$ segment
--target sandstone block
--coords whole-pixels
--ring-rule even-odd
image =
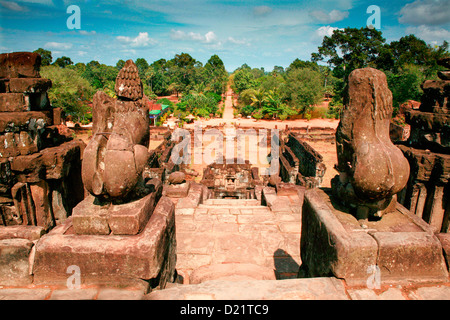
[[[66,272],[68,266],[75,265],[79,267],[81,272],[81,283],[86,284],[90,283],[103,284],[114,287],[119,286],[144,279],[148,280],[159,277],[166,279],[174,272],[174,264],[176,260],[175,247],[175,224],[174,205],[170,199],[162,197],[158,203],[152,215],[143,231],[137,235],[123,236],[110,235],[106,236],[100,235],[78,235],[73,233],[71,217],[65,223],[55,228],[37,243],[34,270],[34,284],[65,284],[69,275]],[[164,269],[165,275],[160,274]]]
[[[109,205],[100,203],[93,195],[89,195],[75,207],[73,208],[72,217],[72,222],[73,228],[75,233],[81,235],[83,234],[88,235],[108,235],[111,231],[107,220]]]
[[[41,63],[41,57],[39,54],[30,52],[14,52],[12,53],[8,53],[0,54],[0,78],[39,78],[40,76],[39,72]]]
[[[33,241],[40,239],[45,232],[43,228],[39,226],[24,225],[20,226],[10,226],[6,227],[2,226],[0,228],[0,240],[15,239],[24,239],[28,240]]]
[[[297,196],[299,191],[300,191],[304,192],[305,188],[306,187],[298,186],[293,184],[287,183],[278,183],[276,186],[276,190],[277,196]]]
[[[369,266],[376,265],[376,260],[378,247],[376,241],[369,235],[363,232],[349,234],[324,201],[321,196],[322,191],[314,189],[310,189],[305,192],[305,199],[302,210],[303,216],[301,235],[301,259],[303,263],[302,267],[306,267],[310,276],[325,276],[331,272],[337,277],[345,279],[349,282],[364,284],[368,277],[367,270]]]
[[[151,193],[143,198],[135,201],[120,205],[114,205],[110,208],[108,218],[108,224],[113,234],[118,235],[135,235],[142,231],[151,215],[156,204],[156,193]]]
[[[52,114],[48,111],[28,111],[26,112],[4,112],[0,113],[0,133],[7,132],[30,131],[42,130],[47,126],[52,125]]]
[[[423,232],[375,232],[373,235],[379,246],[379,251],[377,264],[381,272],[381,279],[384,281],[394,281],[400,279],[404,281],[420,281],[424,282],[443,281],[448,277],[447,269],[445,263],[442,253],[442,248],[439,241],[434,235]]]
[[[437,64],[446,68],[450,69],[450,57],[444,57],[442,58],[441,58],[437,60]]]
[[[26,288],[12,288],[8,289],[0,289],[0,300],[45,300],[51,293],[51,289],[38,289],[34,288],[30,289]]]
[[[365,285],[369,278],[374,267],[377,266],[381,273],[380,278],[381,283],[399,283],[445,281],[448,276],[442,252],[442,248],[430,226],[401,206],[397,205],[395,220],[385,220],[394,217],[394,213],[382,218],[379,222],[367,223],[371,229],[366,231],[360,227],[355,217],[350,219],[348,214],[333,207],[323,190],[310,190],[305,193],[303,213],[301,247],[302,267],[306,269],[312,276],[325,275],[331,272],[338,277],[346,280],[349,285]]]
[[[54,290],[51,295],[50,300],[92,300],[96,297],[98,293],[98,289],[92,288],[94,289],[62,289]]]
[[[25,97],[23,93],[0,93],[0,112],[23,112],[31,110],[29,104],[25,101]]]
[[[17,286],[27,285],[31,283],[32,279],[29,272],[29,257],[33,244],[31,241],[24,239],[8,239],[4,240],[0,240],[0,285]]]
[[[84,142],[81,140],[73,140],[51,148],[47,148],[41,151],[42,157],[42,162],[46,169],[46,179],[62,179],[68,176],[70,169],[74,167],[74,164],[80,162],[82,152],[85,146]]]
[[[203,188],[201,184],[195,183],[191,183],[190,186],[189,192],[187,196],[188,197],[180,198],[178,201],[176,207],[177,209],[188,208],[196,208],[199,204],[203,202]]]
[[[274,270],[270,268],[247,263],[226,263],[224,264],[215,264],[201,267],[193,271],[190,275],[190,284],[197,284],[212,280],[231,280],[231,281],[239,279],[256,280],[276,280],[275,274]]]
[[[34,154],[15,157],[11,162],[11,169],[16,175],[19,182],[27,182],[34,183],[39,181],[45,178],[45,167],[42,160],[42,154],[38,153],[34,153]]]
[[[44,230],[48,230],[54,226],[55,226],[55,221],[52,210],[50,199],[50,191],[48,183],[44,180],[42,180],[34,184],[30,184],[30,188],[31,194],[33,201],[35,210],[36,224],[44,228]]]
[[[21,225],[23,222],[22,217],[17,210],[15,206],[3,204],[0,208],[0,218],[2,219],[2,223],[8,226]]]
[[[0,136],[0,152],[3,157],[14,157],[20,155],[26,155],[38,152],[39,150],[39,137],[33,135],[28,132],[24,131],[20,131],[19,133],[10,132],[6,132]]]
[[[11,192],[13,199],[15,207],[22,219],[24,225],[36,225],[35,207],[32,199],[31,192],[29,187],[26,183],[18,182],[11,188]]]
[[[74,229],[77,234],[92,234],[106,235],[112,233],[116,235],[134,235],[139,233],[145,226],[152,213],[155,206],[156,197],[156,193],[152,192],[144,198],[123,204],[102,204],[94,197],[90,195],[73,209],[73,225]]]
[[[185,182],[185,183],[170,185],[165,185],[164,188],[164,192],[166,196],[176,198],[183,198],[187,196],[189,192],[190,187],[190,183],[189,182]]]
[[[230,282],[226,280],[210,281],[194,285],[183,286],[179,286],[160,291],[154,291],[144,297],[144,300],[181,300],[200,299],[223,300],[349,300],[343,282],[344,281],[333,278],[323,278],[299,279],[290,279],[281,281],[275,280],[260,281],[258,280],[246,280]]]
[[[142,300],[142,299],[144,295],[144,291],[142,290],[133,290],[119,289],[103,288],[105,289],[100,289],[99,294],[98,292],[97,300]]]
[[[438,77],[443,80],[450,80],[450,71],[439,71],[438,73]]]
[[[447,262],[447,266],[450,266],[450,233],[441,233],[436,235],[441,243],[446,261]]]
[[[29,93],[46,92],[51,88],[52,84],[51,80],[47,79],[39,78],[10,78],[9,81],[9,92],[16,93]]]

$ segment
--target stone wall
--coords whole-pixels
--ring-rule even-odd
[[[309,188],[320,187],[326,168],[323,162],[322,156],[298,136],[293,133],[289,133],[285,141],[281,140],[280,153],[280,176],[284,182],[296,183],[296,184],[305,186]]]
[[[80,140],[72,140],[71,136],[66,136],[67,128],[61,124],[61,108],[52,108],[46,92],[53,85],[50,80],[41,78],[39,73],[41,58],[37,53],[16,52],[14,53],[0,54],[0,285],[27,285],[33,281],[32,271],[33,263],[31,256],[37,242],[42,236],[56,226],[64,222],[71,214],[73,209],[84,197],[84,190],[81,178],[81,160],[85,144]]]
[[[84,196],[84,190],[79,176],[81,168],[81,158],[85,145],[81,140],[71,141],[71,138],[61,133],[60,116],[61,110],[52,108],[47,96],[47,90],[51,88],[51,80],[40,78],[39,70],[40,64],[40,56],[34,53],[20,52],[0,55],[0,136],[0,188],[1,196],[0,225],[38,225],[47,230],[70,215],[72,209]]]
[[[449,97],[450,79],[448,75],[450,71],[438,72],[439,80],[426,80],[421,86],[423,93],[419,109],[407,108],[405,112],[405,120],[411,127],[411,132],[408,140],[398,145],[408,160],[411,168],[411,174],[407,186],[399,196],[399,201],[412,212],[428,222],[437,233],[448,233],[450,225],[450,187],[449,183],[450,173],[450,114]],[[437,62],[442,66],[450,69],[450,58],[444,58]]]

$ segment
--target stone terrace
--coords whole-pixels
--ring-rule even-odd
[[[184,277],[184,283],[189,283],[189,274],[194,270],[205,265],[213,265],[225,263],[246,263],[268,268],[275,270],[276,279],[297,278],[300,262],[300,239],[301,221],[300,204],[298,198],[285,196],[291,205],[286,207],[279,211],[274,211],[266,206],[262,206],[259,200],[209,199],[192,211],[176,210],[177,263],[177,271]]]

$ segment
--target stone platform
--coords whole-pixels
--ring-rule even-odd
[[[450,284],[439,284],[409,287],[410,286],[387,286],[378,290],[359,287],[348,287],[342,279],[325,277],[320,278],[277,280],[262,280],[228,281],[214,280],[195,285],[171,285],[166,289],[145,294],[145,290],[134,288],[119,289],[115,288],[104,288],[96,286],[83,286],[79,289],[71,290],[64,287],[35,286],[31,287],[0,287],[0,300],[142,300],[188,300],[279,300],[450,300]],[[158,306],[157,302],[154,306]]]
[[[80,268],[81,284],[105,284],[111,286],[148,286],[151,279],[157,279],[158,284],[162,289],[167,282],[172,280],[176,260],[175,223],[174,206],[169,198],[162,197],[157,204],[143,231],[136,235],[78,235],[73,232],[72,218],[70,218],[62,225],[57,227],[41,238],[36,247],[36,253],[33,270],[35,285],[66,284],[69,275],[67,271],[69,266],[76,266]]]
[[[364,227],[350,214],[336,204],[329,192],[319,189],[313,189],[306,192],[303,207],[302,242],[301,249],[304,272],[309,276],[324,276],[332,274],[337,277],[344,279],[350,285],[365,285],[372,272],[378,268],[381,284],[390,283],[403,284],[408,283],[447,282],[448,278],[447,267],[443,256],[441,243],[434,234],[432,228],[422,220],[398,204],[396,211],[386,214],[380,221],[368,221]]]
[[[211,267],[210,272],[215,272],[223,277],[224,273],[221,266],[226,265],[230,267],[229,275],[237,274],[260,279],[259,274],[268,274],[260,269],[271,270],[274,278],[280,279],[293,278],[297,277],[300,263],[301,202],[297,195],[276,197],[272,193],[269,204],[279,203],[275,211],[269,207],[261,205],[261,201],[254,199],[241,200],[233,199],[208,199],[194,208],[188,210],[181,208],[176,208],[177,266],[177,271],[183,278],[183,284],[192,283],[190,277],[197,270],[206,266]],[[237,272],[236,264],[251,265],[246,272],[241,269]]]

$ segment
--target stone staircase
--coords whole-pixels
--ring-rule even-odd
[[[184,284],[191,284],[191,276],[196,273],[196,270],[208,268],[207,274],[217,273],[217,279],[226,276],[242,277],[260,279],[262,274],[266,275],[272,273],[272,279],[284,279],[297,277],[300,261],[300,246],[301,212],[275,212],[267,206],[262,205],[260,200],[254,199],[206,199],[193,210],[176,210],[177,264],[176,269],[181,276]],[[223,264],[229,265],[229,274],[223,270]],[[262,268],[269,272],[261,272]]]
[[[261,205],[261,201],[256,199],[207,199],[199,206],[202,207],[218,206],[229,207],[262,207]]]

